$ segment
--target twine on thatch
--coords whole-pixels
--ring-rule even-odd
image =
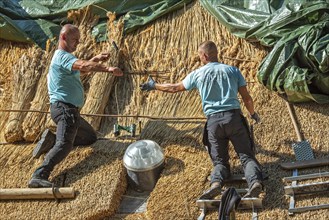
[[[39,48],[34,47],[30,49],[29,48],[28,52],[21,57],[17,65],[13,67],[13,73],[14,77],[12,82],[13,84],[14,90],[12,98],[12,108],[17,109],[28,109],[33,98],[35,94],[35,87],[45,67],[42,62],[40,62],[44,52]],[[7,142],[15,142],[23,140],[23,134],[22,123],[26,114],[24,113],[10,113],[7,124],[5,130],[5,138]]]

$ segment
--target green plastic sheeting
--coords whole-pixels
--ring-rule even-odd
[[[90,5],[92,12],[100,16],[99,23],[94,28],[92,32],[98,40],[106,40],[106,30],[107,12],[114,12],[119,16],[124,16],[124,32],[127,33],[156,19],[167,13],[176,10],[193,1],[194,0],[123,0],[48,0],[0,0],[0,38],[13,41],[24,42],[36,42],[40,47],[45,48],[47,39],[58,36],[60,28],[60,24],[67,23],[66,17],[69,10],[79,9]]]
[[[0,38],[7,40],[19,42],[28,42],[32,43],[33,42],[24,31],[23,33],[22,30],[14,24],[12,20],[6,16],[0,13]]]
[[[236,36],[252,41],[258,41],[263,45],[274,48],[272,50],[263,61],[257,74],[258,80],[269,89],[285,96],[292,102],[301,102],[314,101],[318,103],[329,103],[329,1],[275,0],[200,0],[202,6],[206,9],[214,16]]]

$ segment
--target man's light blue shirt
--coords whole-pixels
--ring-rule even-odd
[[[50,65],[49,72],[47,77],[48,83],[48,91],[50,99],[50,103],[53,103],[57,101],[60,101],[68,103],[80,108],[84,105],[84,90],[80,78],[80,71],[72,70],[73,63],[78,59],[73,55],[63,50],[58,49],[55,52]]]
[[[207,116],[219,112],[226,111],[234,109],[240,109],[240,103],[238,99],[238,91],[239,87],[246,85],[246,82],[240,71],[235,67],[223,64],[216,62],[211,62],[194,71],[187,75],[185,79],[182,81],[185,89],[190,90],[194,88],[198,88],[202,101],[202,105],[204,113]]]

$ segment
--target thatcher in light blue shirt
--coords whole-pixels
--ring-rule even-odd
[[[55,52],[50,65],[48,77],[48,91],[50,99],[50,103],[53,103],[57,101],[61,101],[67,103],[69,103],[77,107],[81,108],[84,103],[84,91],[83,86],[80,79],[80,71],[72,70],[73,63],[78,59],[73,55],[63,50],[58,49]]]
[[[194,88],[198,88],[202,101],[202,105],[204,113],[207,116],[219,112],[226,111],[234,109],[240,109],[240,103],[237,96],[238,88],[246,85],[245,80],[240,71],[235,67],[223,64],[216,62],[211,62],[194,71],[187,75],[183,82],[185,89],[190,90]]]

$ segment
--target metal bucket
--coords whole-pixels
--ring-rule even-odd
[[[155,142],[150,140],[140,140],[129,145],[126,151],[123,160],[125,168],[126,166],[128,177],[128,182],[132,187],[138,191],[152,191],[158,180],[161,172],[164,166],[164,155],[163,151],[159,145]]]

